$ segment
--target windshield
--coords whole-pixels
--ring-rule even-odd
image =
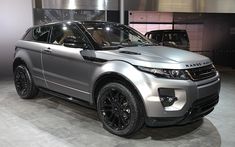
[[[153,45],[153,43],[146,38],[141,34],[133,29],[128,27],[124,25],[117,24],[111,23],[83,23],[84,26],[90,34],[96,43],[103,49],[114,49],[123,47],[138,46],[146,46]]]

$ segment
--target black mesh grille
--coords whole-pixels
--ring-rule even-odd
[[[187,71],[189,75],[189,76],[193,81],[197,81],[205,79],[212,77],[216,75],[216,71],[213,65],[212,64],[207,66],[197,68],[189,69]]]
[[[204,116],[211,112],[216,104],[218,103],[219,99],[219,98],[218,94],[213,94],[215,95],[212,95],[196,100],[192,105],[191,113],[189,117],[191,119],[196,119]]]

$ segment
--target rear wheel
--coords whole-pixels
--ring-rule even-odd
[[[141,104],[140,100],[134,95],[133,90],[122,84],[118,83],[109,83],[102,88],[99,93],[97,101],[97,109],[99,117],[102,122],[105,129],[112,133],[116,135],[123,136],[127,136],[131,135],[137,131],[143,126],[144,122],[144,114],[143,107]]]
[[[25,65],[19,65],[19,67],[18,65],[14,71],[14,81],[16,89],[17,92],[20,97],[24,99],[28,99],[33,98],[37,95],[39,90],[38,89],[35,85],[29,72]]]

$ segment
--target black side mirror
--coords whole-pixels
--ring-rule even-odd
[[[86,45],[86,41],[85,43],[82,39],[78,39],[74,36],[67,36],[64,40],[64,46],[68,47],[77,48],[84,48]]]

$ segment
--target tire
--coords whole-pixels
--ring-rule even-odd
[[[35,97],[38,93],[39,91],[37,87],[35,85],[31,76],[31,75],[25,65],[20,65],[16,67],[14,71],[14,81],[16,90],[19,96],[24,99],[31,99]]]
[[[130,136],[141,129],[144,124],[144,115],[145,117],[144,109],[143,105],[139,98],[133,93],[136,93],[132,89],[125,85],[120,83],[107,83],[99,92],[97,102],[97,109],[98,115],[105,129],[113,134],[124,137],[126,137]]]

